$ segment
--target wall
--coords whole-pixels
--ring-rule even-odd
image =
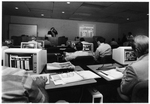
[[[79,24],[94,24],[96,27],[96,36],[102,36],[106,38],[106,42],[109,42],[113,37],[117,39],[118,37],[118,24],[104,23],[92,22],[76,21],[67,20],[53,19],[34,18],[29,17],[25,17],[11,16],[11,20],[10,23],[27,24],[33,24],[38,26],[38,36],[40,37],[44,37],[47,33],[51,27],[55,27],[58,32],[58,37],[60,36],[64,36],[68,37],[69,40],[74,40],[74,38],[78,36],[79,32]],[[91,38],[87,38],[84,40],[88,41],[92,41],[92,39]]]
[[[149,22],[147,20],[144,20],[140,21],[134,22],[122,24],[119,25],[119,37],[121,37],[122,39],[123,34],[128,34],[128,32],[132,32],[133,35],[136,35],[143,34],[148,36],[149,34],[148,35],[149,31]]]
[[[5,41],[3,40],[8,39],[9,35],[8,37],[8,33],[9,29],[8,31],[9,27],[8,29],[10,21],[10,16],[6,15],[3,15],[2,18],[2,41]]]

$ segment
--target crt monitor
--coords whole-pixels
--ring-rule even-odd
[[[83,50],[86,51],[92,51],[93,53],[93,43],[83,43]]]
[[[44,41],[42,40],[36,40],[40,45],[40,46],[44,48],[45,44],[44,46]]]
[[[21,48],[32,48],[30,49],[34,48],[37,48],[37,43],[35,42],[21,42]]]
[[[112,50],[112,56],[113,60],[114,60],[118,63],[122,65],[127,65],[137,60],[137,58],[132,48],[130,47],[119,47]]]

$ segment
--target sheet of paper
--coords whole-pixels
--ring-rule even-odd
[[[33,78],[34,81],[37,77],[46,77],[47,79],[46,85],[47,84],[49,84],[50,80],[50,75],[48,74],[34,74],[30,76]]]
[[[123,74],[115,69],[109,69],[111,70],[102,71],[105,73],[109,76],[113,77],[115,79],[122,78],[123,76]]]
[[[60,74],[60,76],[64,83],[67,83],[79,81],[83,80],[83,78],[75,72],[70,72],[66,73]]]
[[[98,72],[99,74],[107,80],[110,80],[121,79],[123,76],[122,72],[120,72],[115,69],[111,69],[109,70],[103,70],[102,72],[102,70]]]
[[[87,70],[85,71],[78,71],[77,73],[85,79],[100,78],[100,76],[92,72],[92,71]]]
[[[69,72],[67,73],[58,74],[54,75],[51,75],[52,81],[53,81],[55,85],[64,84],[72,82],[80,81],[84,79],[83,78],[75,72]]]
[[[55,62],[53,63],[47,63],[47,70],[53,70],[66,69],[75,69],[75,66],[70,62],[66,62],[58,63],[60,62]]]
[[[122,72],[123,74],[123,72],[126,68],[127,67],[120,68],[116,67],[116,70]]]
[[[53,81],[55,85],[65,84],[62,80],[60,76],[59,75],[59,74],[55,75],[51,75],[52,81]]]

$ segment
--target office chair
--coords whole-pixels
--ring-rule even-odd
[[[134,87],[131,98],[131,102],[140,102],[138,103],[143,102],[148,103],[148,80],[144,80],[146,81],[142,81],[136,84]]]
[[[121,94],[120,89],[121,88],[117,88],[118,93],[120,98],[121,98],[122,101],[120,102],[131,102],[144,103],[148,103],[148,80],[144,80],[146,81],[142,81],[136,84],[133,89],[132,92],[131,98],[130,98],[127,96],[123,94]]]

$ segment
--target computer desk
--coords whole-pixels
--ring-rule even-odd
[[[111,63],[109,64],[101,64],[91,65],[83,66],[81,67],[85,70],[90,70],[102,77],[100,80],[103,81],[103,79],[107,80],[106,81],[106,82],[109,81],[119,80],[122,78],[118,79],[114,79],[112,80],[108,78],[109,79],[106,78],[102,78],[104,77],[99,74],[100,70],[104,70],[115,69],[117,67],[121,68],[124,67],[116,63]],[[98,69],[99,68],[101,69]],[[99,79],[98,78],[98,80],[99,80]]]
[[[88,80],[84,80],[75,82],[68,83],[63,85],[55,85],[53,81],[51,80],[50,79],[49,85],[48,83],[45,87],[45,89],[49,90],[53,89],[64,88],[69,87],[82,85],[93,84],[97,82],[95,79],[86,79]],[[84,70],[79,66],[75,66],[75,71],[79,71]],[[50,75],[54,75],[54,73],[50,73]]]

